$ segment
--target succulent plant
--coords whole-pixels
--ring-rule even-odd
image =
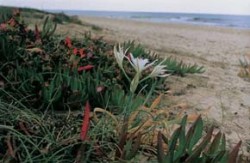
[[[213,127],[202,137],[203,129],[203,122],[201,116],[199,116],[192,126],[189,129],[186,134],[187,116],[184,116],[181,122],[180,127],[176,129],[169,140],[163,135],[159,131],[158,136],[157,153],[158,161],[161,163],[181,163],[179,162],[188,163],[230,163],[234,163],[236,162],[240,146],[241,146],[241,141],[233,148],[230,153],[226,148],[226,144],[225,135],[219,132],[213,137]],[[163,145],[165,142],[167,145],[167,152],[164,151]]]

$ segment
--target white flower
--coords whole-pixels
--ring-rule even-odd
[[[168,71],[166,70],[166,66],[161,64],[166,60],[163,60],[162,62],[155,66],[151,73],[149,74],[147,78],[162,77],[166,77],[170,75],[165,73]]]
[[[116,46],[114,46],[114,55],[119,67],[123,70],[123,62],[125,55],[126,54],[128,49],[127,48],[124,52],[123,48],[123,46],[122,48],[119,44],[118,49],[118,51]]]
[[[148,59],[145,59],[136,57],[136,59],[131,52],[129,57],[126,56],[126,54],[128,50],[127,48],[124,52],[123,48],[119,45],[118,47],[114,46],[114,55],[119,67],[120,67],[127,79],[131,82],[130,85],[130,90],[133,94],[135,92],[139,84],[140,83],[148,79],[148,78],[161,77],[165,77],[169,75],[170,74],[166,74],[167,70],[166,71],[166,66],[161,64],[166,60],[164,60],[160,63],[158,65],[154,66],[152,72],[148,75],[142,79],[140,79],[141,77],[142,72],[148,68],[154,65],[157,60],[154,61],[150,63]],[[136,73],[132,81],[131,80],[126,73],[123,67],[123,62],[124,58],[127,58],[132,67],[134,68]]]
[[[134,93],[137,87],[140,82],[140,79],[142,71],[143,71],[153,65],[156,61],[156,60],[150,63],[149,64],[149,60],[147,59],[138,58],[134,58],[133,54],[130,53],[130,58],[128,57],[126,57],[129,61],[133,68],[135,69],[136,73],[130,85],[130,90],[133,94]]]
[[[135,57],[131,54],[133,53],[130,53],[130,59],[128,59],[133,68],[135,69],[136,73],[142,74],[141,73],[141,72],[154,64],[157,60],[156,60],[151,63],[150,64],[148,59],[137,58],[133,58]]]

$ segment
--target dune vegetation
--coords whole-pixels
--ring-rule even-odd
[[[152,52],[146,50],[143,46],[132,41],[121,43],[111,43],[99,38],[92,38],[90,33],[86,33],[79,39],[55,34],[58,23],[70,22],[82,24],[77,18],[62,14],[54,14],[30,9],[12,10],[11,8],[1,7],[0,31],[0,159],[4,162],[135,162],[160,162],[164,163],[193,162],[226,162],[233,163],[237,161],[241,141],[231,149],[227,148],[225,135],[220,132],[215,132],[213,127],[206,129],[201,116],[188,114],[183,111],[176,112],[173,108],[162,105],[161,99],[168,90],[164,79],[174,76],[183,77],[187,74],[203,73],[205,68],[196,64],[192,65],[177,61],[173,58],[162,58]],[[29,12],[44,20],[43,27],[37,26],[32,30],[25,22]]]

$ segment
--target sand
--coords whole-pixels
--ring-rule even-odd
[[[192,75],[188,75],[184,78],[172,76],[166,79],[172,93],[166,96],[164,100],[168,102],[184,103],[188,104],[190,110],[197,112],[208,111],[206,120],[208,124],[215,125],[225,133],[231,145],[233,145],[238,141],[242,139],[244,155],[247,155],[247,144],[250,143],[250,82],[238,77],[238,72],[240,71],[239,60],[245,55],[250,55],[250,30],[243,30],[223,27],[201,26],[197,25],[177,24],[168,23],[168,24],[113,19],[92,17],[81,17],[82,22],[83,21],[100,27],[104,29],[93,33],[104,36],[104,39],[119,42],[134,40],[144,45],[149,49],[154,51],[163,57],[168,56],[173,56],[187,63],[196,63],[205,67],[206,72],[202,74]],[[82,31],[80,27],[76,31]]]

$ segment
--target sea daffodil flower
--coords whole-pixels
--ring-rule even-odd
[[[114,54],[116,61],[118,64],[118,65],[121,69],[127,79],[127,80],[131,81],[131,80],[126,73],[123,67],[123,61],[126,56],[127,59],[126,54],[128,50],[127,48],[124,52],[123,46],[122,48],[119,44],[118,49],[118,51],[116,46],[114,46]]]
[[[125,57],[125,53],[126,54],[128,49],[127,48],[124,52],[123,48],[123,46],[122,48],[119,44],[118,49],[118,51],[116,46],[114,46],[114,55],[119,67],[123,70],[124,70],[123,65],[123,61]]]
[[[130,59],[128,59],[133,68],[135,69],[136,73],[140,73],[140,75],[142,71],[152,66],[157,60],[156,60],[152,62],[150,64],[148,59],[137,58],[139,57],[135,58],[134,57],[132,53],[130,53]]]
[[[92,65],[85,65],[87,66],[82,66],[78,68],[78,72],[80,72],[86,70],[90,70],[94,68],[94,66]]]
[[[133,54],[131,52],[130,54],[130,58],[131,59],[127,58],[134,69],[135,69],[136,73],[136,74],[133,79],[130,85],[130,90],[133,94],[134,93],[137,87],[140,82],[140,79],[142,71],[143,71],[148,68],[152,66],[156,61],[156,60],[150,63],[149,64],[149,60],[147,59],[138,58],[134,58]]]
[[[125,75],[128,79],[130,82],[130,80],[125,71],[123,67],[123,62],[124,58],[126,58],[134,69],[136,73],[133,79],[130,84],[130,90],[133,94],[135,92],[140,82],[142,82],[147,79],[149,78],[160,77],[165,77],[169,75],[167,74],[166,73],[166,66],[162,65],[165,60],[162,61],[162,62],[155,66],[154,67],[153,66],[157,61],[158,60],[155,60],[151,62],[150,63],[148,59],[145,59],[137,57],[135,58],[132,53],[131,53],[126,56],[127,50],[129,49],[127,49],[124,51],[120,44],[117,51],[117,47],[114,47],[114,52],[115,58],[120,68],[121,68]],[[152,70],[150,74],[142,79],[141,78],[142,72],[150,67],[154,68]]]

